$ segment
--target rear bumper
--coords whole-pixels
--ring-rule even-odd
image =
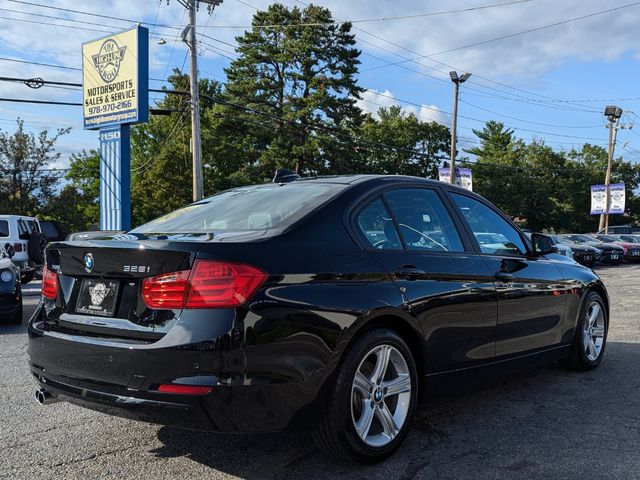
[[[154,343],[127,343],[84,336],[71,336],[49,331],[36,313],[29,325],[29,366],[37,384],[59,399],[104,413],[153,423],[191,429],[230,432],[266,432],[293,429],[297,430],[312,427],[317,416],[317,401],[327,374],[316,371],[315,375],[300,379],[282,377],[249,375],[242,368],[248,364],[264,361],[265,367],[276,360],[262,350],[254,354],[240,347],[225,349],[219,348],[221,341],[196,342],[186,345],[163,345],[162,341]],[[158,393],[157,385],[172,382],[212,386],[212,391],[204,396]],[[286,356],[286,346],[272,350],[280,357]],[[288,362],[296,362],[296,358],[288,358]]]
[[[579,253],[574,252],[573,255],[574,260],[584,265],[590,266],[594,264],[596,260],[596,256],[595,254],[591,254]]]

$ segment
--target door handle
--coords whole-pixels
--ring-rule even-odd
[[[500,271],[496,273],[495,272],[494,278],[505,283],[512,282],[514,279],[514,275],[510,273]]]
[[[425,271],[416,267],[412,265],[404,265],[395,269],[394,275],[399,278],[410,280],[415,280],[422,276],[426,275]]]

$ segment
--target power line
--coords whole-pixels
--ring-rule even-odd
[[[354,24],[361,23],[402,20],[436,16],[476,11],[531,2],[532,0],[519,0],[502,3],[494,4],[458,9],[430,12],[407,15],[384,17],[346,20],[330,22],[308,22],[295,24],[296,27],[332,26],[348,23]],[[273,29],[290,27],[295,25],[287,24],[250,24],[248,25],[216,25],[216,28],[238,29],[255,28]],[[237,1],[252,8],[257,8],[243,1],[237,0]]]
[[[582,125],[561,125],[537,122],[530,120],[526,120],[516,117],[511,116],[504,114],[473,104],[462,99],[460,99],[460,102],[483,111],[506,118],[530,124],[537,125],[546,126],[556,128],[598,128],[603,126],[602,124]]]
[[[0,102],[28,103],[37,104],[59,105],[66,106],[82,106],[82,103],[70,102],[66,102],[43,100],[28,99],[6,98],[0,97]]]
[[[461,50],[514,37],[558,26],[590,18],[608,13],[635,6],[640,5],[640,1],[603,10],[553,23],[548,24],[514,33],[493,38],[481,41],[436,52],[422,55],[413,59],[412,60],[416,60],[430,57]],[[380,68],[404,63],[411,60],[405,60],[405,61],[391,63]]]

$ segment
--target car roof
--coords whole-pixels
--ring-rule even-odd
[[[384,181],[413,182],[422,182],[434,185],[443,185],[443,183],[437,180],[414,176],[402,175],[386,175],[364,174],[355,174],[351,175],[328,175],[308,177],[302,177],[294,181],[297,183],[307,182],[330,183],[349,185],[366,182]],[[447,185],[456,186],[449,184],[444,184]]]

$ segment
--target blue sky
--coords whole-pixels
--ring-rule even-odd
[[[619,104],[627,113],[622,120],[629,126],[640,120],[640,96],[638,89],[640,50],[636,28],[640,21],[640,4],[498,41],[481,43],[496,38],[634,3],[630,0],[599,1],[595,0],[532,0],[470,11],[401,19],[375,19],[464,9],[510,2],[506,0],[463,0],[452,2],[415,0],[387,1],[377,0],[325,1],[316,2],[331,9],[338,20],[376,20],[354,23],[358,46],[363,51],[359,84],[368,89],[359,103],[364,110],[375,112],[380,105],[398,104],[425,119],[449,124],[452,100],[452,86],[447,72],[453,68],[474,74],[461,88],[459,132],[463,148],[477,141],[471,130],[481,128],[485,120],[502,120],[523,139],[540,138],[557,149],[577,147],[586,142],[607,146],[607,132],[602,112],[607,104]],[[80,83],[80,43],[131,26],[131,20],[174,27],[151,27],[150,78],[164,79],[172,68],[186,66],[186,49],[177,37],[187,17],[176,0],[106,0],[99,2],[80,2],[68,0],[35,0],[27,2],[0,0],[0,57],[67,66],[63,69],[0,60],[2,76],[29,77]],[[199,31],[211,38],[201,38],[200,75],[224,81],[224,67],[230,63],[236,36],[249,24],[256,7],[263,9],[271,2],[262,0],[227,0],[210,16],[203,6],[198,15]],[[69,126],[73,131],[60,140],[58,149],[64,156],[54,167],[66,167],[69,153],[98,146],[97,132],[82,130],[81,107],[44,106],[0,102],[0,129],[12,131],[18,115],[32,131]],[[36,91],[20,84],[0,82],[0,97],[73,101],[81,101],[81,91],[45,87]],[[620,132],[617,153],[634,162],[640,160],[640,124]],[[299,0],[283,0],[285,6],[303,6]],[[391,65],[419,55],[428,57]],[[158,89],[163,83],[153,80],[149,85]],[[79,10],[92,16],[59,9]],[[101,18],[95,14],[124,19]]]

